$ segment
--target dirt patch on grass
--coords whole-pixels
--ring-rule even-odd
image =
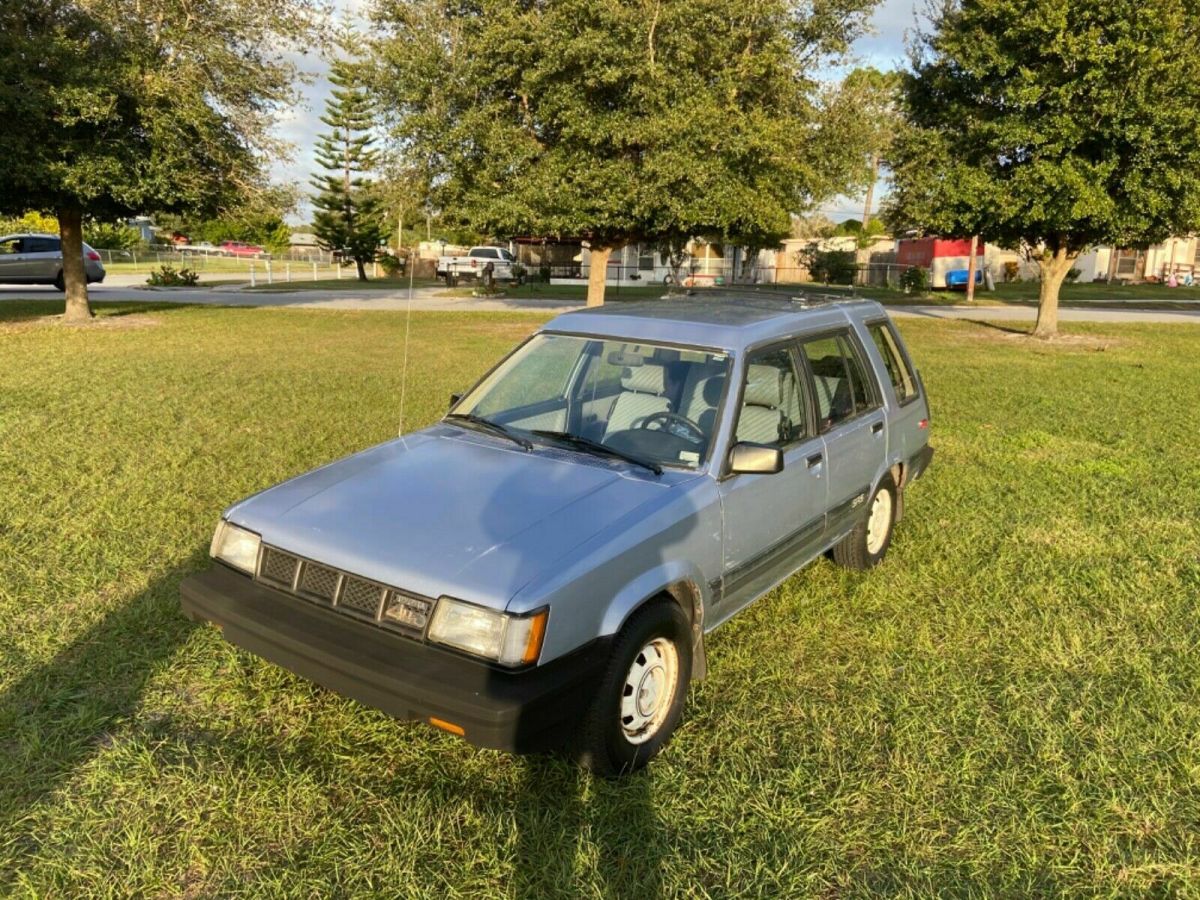
[[[1060,333],[1050,338],[1035,337],[1028,333],[1015,333],[1009,332],[1004,334],[1004,339],[1027,342],[1031,347],[1043,347],[1082,350],[1096,352],[1102,352],[1114,348],[1121,343],[1113,337],[1102,336]]]

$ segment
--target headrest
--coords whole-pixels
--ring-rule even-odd
[[[716,407],[720,401],[723,389],[725,376],[722,374],[709,377],[703,381],[702,390],[702,397],[705,403],[711,407]]]
[[[771,407],[779,407],[781,400],[781,390],[782,370],[773,366],[752,364],[748,368],[748,376],[744,394],[743,403],[753,405]]]
[[[661,395],[665,388],[665,371],[663,366],[649,363],[640,366],[624,368],[621,379],[622,387],[626,390],[657,395]]]

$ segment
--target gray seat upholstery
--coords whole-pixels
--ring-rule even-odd
[[[701,427],[710,436],[714,430],[717,407],[720,402],[725,376],[723,371],[719,370],[714,374],[706,368],[694,367],[697,376],[685,386],[679,408],[683,415]]]
[[[669,402],[665,394],[665,373],[662,365],[647,363],[639,366],[625,368],[621,377],[622,390],[614,403],[605,428],[605,436],[638,426],[650,414],[669,411]]]
[[[783,417],[782,405],[784,372],[775,366],[750,364],[748,371],[736,433],[737,440],[772,445],[780,440]]]

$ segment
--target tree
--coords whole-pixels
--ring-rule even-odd
[[[377,87],[390,118],[394,140],[428,170],[437,205],[484,233],[584,239],[591,245],[588,304],[602,303],[607,261],[613,249],[634,240],[661,246],[688,235],[767,247],[789,234],[791,214],[850,185],[854,155],[843,143],[850,132],[826,120],[824,98],[814,74],[822,64],[844,53],[876,0],[765,0],[751,5],[737,0],[533,0],[517,3],[506,0],[379,0],[375,6]]]
[[[1136,4],[1106,0],[1069,0],[1050,7],[1035,0],[958,0],[935,13],[930,30],[918,39],[904,87],[906,111],[914,129],[905,132],[892,152],[894,188],[887,209],[893,226],[949,235],[976,235],[1004,246],[1026,248],[1040,262],[1041,282],[1036,337],[1055,335],[1060,287],[1080,252],[1095,245],[1141,246],[1200,229],[1200,52],[1200,17],[1194,0],[1148,0]]]
[[[281,149],[269,134],[276,110],[293,99],[296,68],[287,56],[312,44],[326,15],[321,0],[138,0],[24,0],[0,5],[0,154],[4,161],[4,178],[0,180],[0,213],[35,209],[57,215],[63,246],[67,321],[91,317],[82,258],[82,224],[85,216],[106,222],[155,212],[216,211],[260,187],[262,158]]]
[[[313,176],[312,184],[319,191],[313,198],[313,229],[323,247],[355,260],[359,280],[366,281],[365,263],[374,259],[387,232],[378,187],[366,178],[378,165],[378,154],[374,149],[372,100],[361,77],[359,63],[347,56],[353,52],[354,37],[346,35],[339,43],[343,55],[332,62],[329,78],[333,88],[321,121],[332,129],[319,138],[316,147],[316,163],[329,174]]]
[[[901,74],[894,71],[884,72],[871,67],[852,70],[844,80],[838,100],[852,118],[852,127],[859,129],[859,140],[864,150],[859,177],[865,196],[861,223],[865,229],[870,223],[875,188],[882,170],[887,164],[888,154],[894,140],[903,127],[903,117],[901,109]]]

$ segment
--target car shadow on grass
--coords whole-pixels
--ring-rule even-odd
[[[28,831],[27,816],[108,745],[126,725],[136,709],[148,682],[166,665],[196,627],[179,613],[178,588],[182,576],[198,566],[202,555],[155,579],[148,587],[116,607],[48,661],[32,667],[0,693],[0,833],[15,841],[17,858],[37,854],[41,836]],[[70,609],[71,601],[64,599],[63,606]]]
[[[651,802],[651,769],[615,779],[596,779],[569,761],[545,755],[532,755],[521,760],[524,771],[514,810],[517,840],[508,895],[520,900],[539,898],[592,896],[653,898],[662,895],[662,850],[667,844]]]

